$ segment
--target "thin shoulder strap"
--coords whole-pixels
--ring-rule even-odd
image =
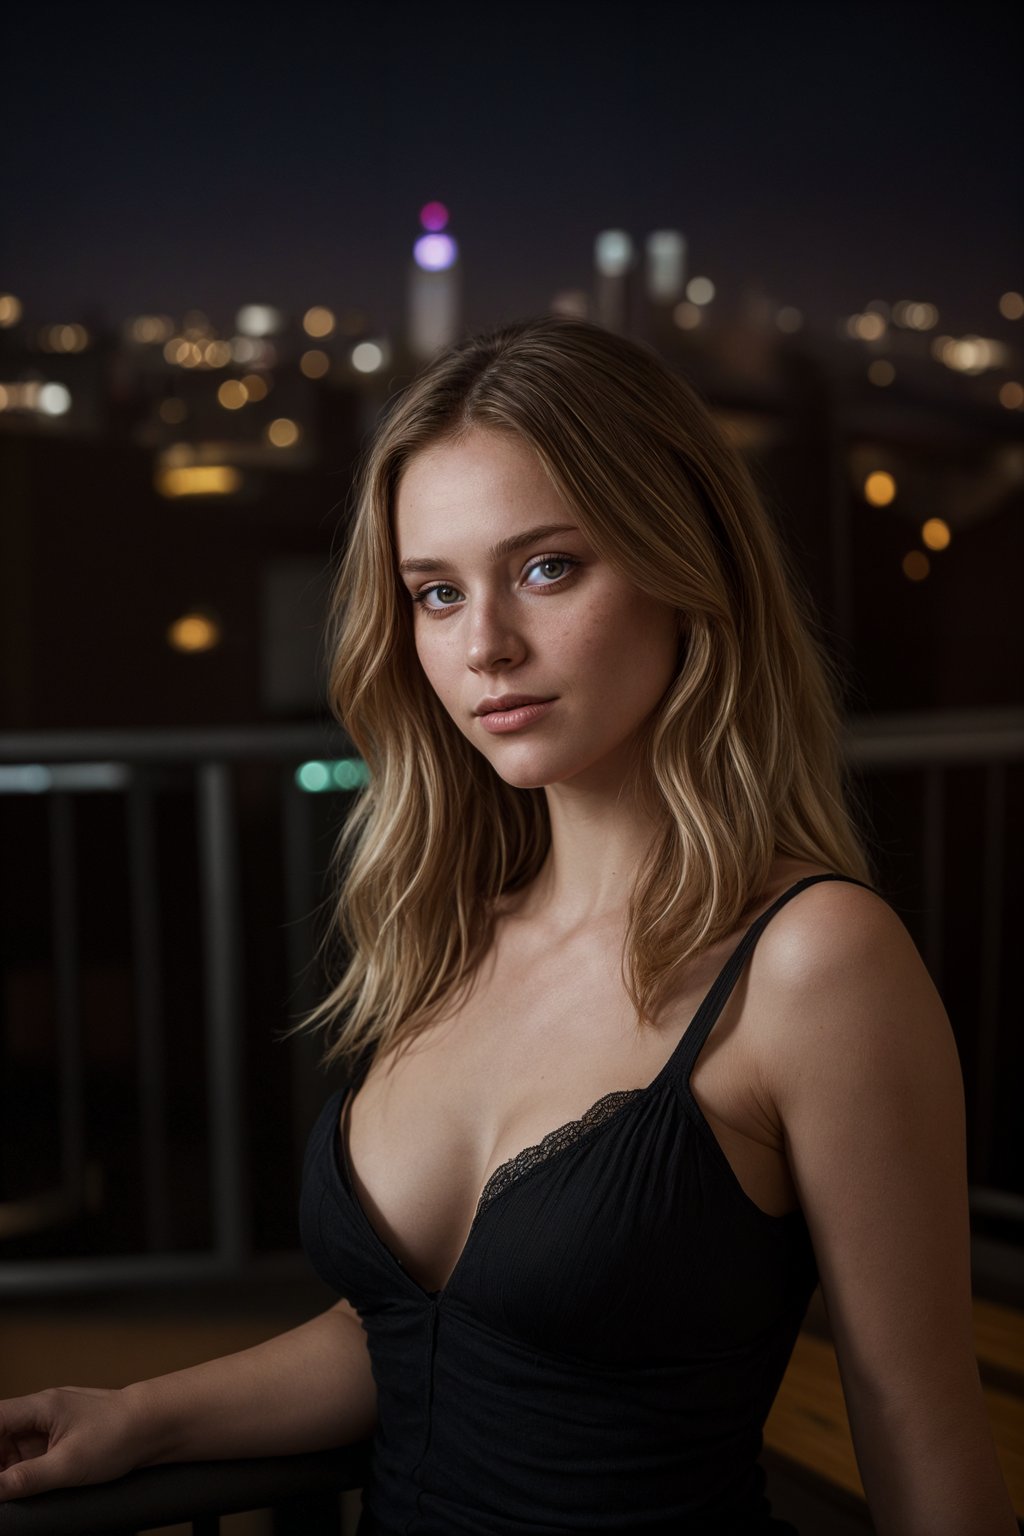
[[[810,885],[824,881],[838,880],[858,884],[869,890],[874,888],[845,874],[830,873],[805,877],[786,890],[750,925],[722,968],[683,1035],[675,1067],[683,1082],[688,1083],[693,1067],[737,980],[749,955],[763,930],[774,915],[790,900]]]

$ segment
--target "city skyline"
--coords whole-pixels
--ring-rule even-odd
[[[712,17],[662,5],[490,9],[486,17],[455,3],[438,12],[396,2],[386,7],[293,7],[283,36],[278,12],[226,3],[192,26],[144,37],[138,14],[116,4],[81,13],[54,5],[10,23],[9,142],[18,141],[0,256],[0,287],[17,294],[34,321],[77,321],[92,313],[114,325],[134,313],[200,308],[223,327],[242,302],[268,302],[299,313],[315,302],[357,307],[384,333],[404,327],[407,270],[423,202],[444,200],[462,255],[464,324],[469,330],[546,308],[557,290],[588,288],[596,233],[623,227],[640,247],[651,229],[678,228],[688,240],[688,274],[711,277],[723,306],[736,308],[750,290],[798,310],[817,329],[875,299],[933,302],[945,330],[998,328],[1000,294],[1019,287],[1024,260],[1022,109],[1014,87],[1023,28],[1009,7],[982,5],[956,17],[918,7],[844,6],[823,15],[806,6],[726,6]]]

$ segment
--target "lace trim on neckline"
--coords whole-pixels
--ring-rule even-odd
[[[624,1103],[641,1095],[645,1089],[615,1090],[598,1100],[578,1119],[568,1122],[545,1135],[539,1143],[528,1147],[498,1167],[485,1184],[478,1203],[477,1216],[497,1196],[528,1172],[554,1154],[568,1147],[605,1122]]]

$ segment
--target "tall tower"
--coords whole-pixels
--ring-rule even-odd
[[[625,331],[629,322],[628,305],[628,279],[635,260],[634,244],[630,235],[622,230],[611,229],[600,232],[596,237],[594,249],[595,320],[609,330],[621,333]]]
[[[673,310],[683,297],[686,279],[687,244],[684,236],[676,230],[657,230],[649,233],[645,241],[644,298],[644,328],[648,340],[656,344],[671,329]]]
[[[437,201],[427,203],[420,211],[421,232],[414,244],[408,279],[408,346],[413,355],[424,361],[457,339],[461,324],[461,268],[457,243],[446,230],[449,218],[448,209]]]

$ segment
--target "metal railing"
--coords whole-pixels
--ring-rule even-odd
[[[313,915],[324,893],[313,856],[312,807],[317,797],[303,790],[293,771],[303,762],[350,758],[350,743],[329,725],[207,730],[12,734],[0,737],[0,796],[44,797],[49,812],[50,920],[61,1158],[59,1188],[0,1200],[0,1238],[29,1222],[27,1210],[43,1223],[89,1207],[90,1185],[86,1122],[86,1059],[79,1004],[80,938],[83,884],[74,837],[76,808],[84,795],[122,795],[125,807],[137,1061],[138,1159],[145,1196],[145,1231],[135,1253],[0,1258],[0,1293],[34,1295],[154,1281],[189,1281],[294,1266],[290,1255],[255,1252],[249,1174],[251,1155],[242,1104],[246,1044],[242,1023],[244,984],[241,943],[245,905],[239,863],[236,773],[244,764],[280,765],[281,905],[293,994],[310,1003],[308,974],[314,946]],[[949,962],[943,943],[948,770],[970,764],[984,769],[984,835],[977,856],[983,944],[978,973],[976,1088],[970,1105],[975,1173],[974,1205],[1013,1220],[1024,1218],[1024,1200],[1017,1191],[992,1187],[990,1178],[1001,1003],[997,981],[1004,943],[1008,774],[1024,757],[1024,710],[849,720],[845,745],[848,762],[862,779],[916,772],[922,779],[923,836],[916,851],[927,896],[919,943],[937,987]],[[194,795],[202,964],[211,1243],[182,1253],[169,1246],[165,1017],[162,995],[161,878],[156,855],[154,793],[160,774],[184,773]],[[290,1117],[297,1137],[308,1128],[323,1092],[313,1069],[313,1047],[300,1036],[293,1045]]]
[[[273,1511],[275,1536],[337,1536],[339,1529],[338,1501],[341,1493],[360,1488],[365,1480],[370,1451],[369,1441],[332,1450],[291,1456],[173,1464],[144,1468],[112,1482],[58,1491],[0,1503],[0,1536],[127,1536],[173,1524],[191,1522],[193,1536],[217,1536],[221,1516],[264,1509]]]

